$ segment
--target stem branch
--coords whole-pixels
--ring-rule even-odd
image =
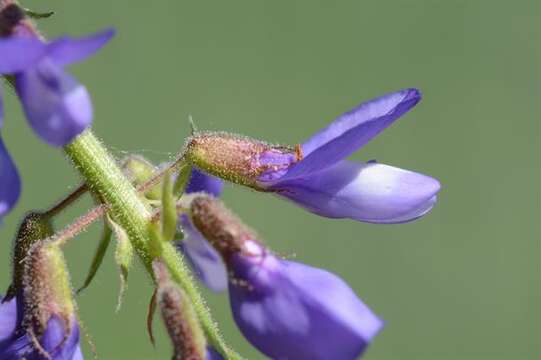
[[[83,177],[90,190],[97,195],[105,202],[113,219],[125,229],[136,252],[152,277],[151,258],[149,246],[150,235],[148,225],[152,214],[150,207],[143,199],[122,172],[115,161],[91,131],[87,129],[71,143],[64,147],[66,153],[73,162]],[[164,243],[162,256],[174,279],[182,286],[193,303],[199,319],[210,344],[226,358],[235,360],[241,358],[226,346],[187,268],[183,260],[171,243]]]

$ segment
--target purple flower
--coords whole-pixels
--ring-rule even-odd
[[[348,161],[346,158],[373,138],[419,102],[421,95],[417,89],[405,89],[369,101],[338,117],[335,121],[302,144],[294,148],[270,145],[259,141],[222,133],[197,133],[189,143],[187,155],[195,165],[213,174],[258,190],[275,193],[316,214],[331,218],[345,218],[374,223],[399,223],[413,220],[426,214],[435,204],[440,185],[437,180],[421,174],[374,162],[362,163]]]
[[[227,275],[225,267],[220,256],[216,251],[193,225],[186,215],[180,217],[180,223],[185,234],[185,238],[177,244],[179,249],[186,257],[199,279],[210,289],[216,292],[221,292],[227,290]],[[186,193],[204,192],[219,198],[222,191],[223,185],[223,181],[213,176],[208,175],[193,168],[191,177],[186,189]]]
[[[228,267],[232,273],[232,279],[229,283],[230,304],[235,321],[243,334],[261,352],[274,359],[316,360],[321,359],[357,359],[374,337],[383,328],[383,322],[363,303],[343,280],[329,272],[299,263],[280,259],[268,252],[255,242],[245,244],[251,254],[238,253],[233,255],[228,262]]]
[[[50,145],[61,146],[66,145],[90,125],[92,120],[92,108],[89,95],[85,87],[64,71],[63,67],[83,59],[91,55],[106,43],[113,35],[113,31],[109,30],[86,38],[76,39],[65,37],[49,43],[44,43],[35,38],[25,37],[0,38],[0,74],[14,74],[16,87],[29,123],[38,136]],[[11,210],[19,198],[21,187],[19,174],[0,136],[0,219]],[[3,106],[0,92],[0,131],[3,124]]]
[[[261,352],[273,359],[315,360],[320,359],[357,359],[384,324],[355,294],[349,286],[337,276],[326,271],[295,262],[280,259],[272,254],[257,241],[255,232],[246,226],[218,200],[210,197],[201,196],[193,199],[190,205],[190,216],[193,223],[219,252],[227,266],[229,275],[228,289],[234,319],[244,336]]]
[[[0,220],[11,210],[16,203],[20,195],[21,189],[20,176],[14,163],[0,135]],[[3,105],[0,93],[0,134],[3,123]]]
[[[16,90],[20,98],[27,118],[32,128],[41,139],[53,146],[63,146],[69,143],[92,123],[92,107],[90,97],[85,87],[73,77],[64,71],[64,67],[73,63],[83,60],[101,48],[114,34],[113,30],[108,30],[85,38],[77,39],[63,37],[49,43],[44,43],[37,38],[21,37],[8,37],[0,40],[0,74],[14,74]]]
[[[206,360],[224,360],[222,356],[211,347],[209,346],[207,349]]]
[[[36,348],[30,335],[23,325],[24,311],[24,306],[20,295],[6,302],[0,303],[0,360],[16,360],[20,359],[35,360],[45,360],[49,358],[43,354],[44,350],[50,358],[54,360],[82,360],[83,358],[79,343],[79,327],[77,321],[74,316],[70,321],[70,325],[69,334],[65,334],[67,330],[64,325],[64,321],[56,315],[51,316],[42,335],[37,337],[41,349]]]

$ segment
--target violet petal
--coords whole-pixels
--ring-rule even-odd
[[[223,360],[223,357],[215,350],[211,347],[209,346],[208,345],[207,350],[206,360]]]
[[[14,74],[25,70],[37,64],[47,53],[47,45],[36,38],[17,38],[13,37],[0,39],[0,74]]]
[[[36,66],[16,76],[16,87],[27,118],[35,132],[46,142],[54,146],[63,146],[69,143],[92,123],[92,106],[89,94],[84,86],[60,67],[49,60],[43,60]]]
[[[4,342],[12,336],[17,326],[17,307],[16,298],[14,298],[4,303],[0,303],[0,353],[1,353]]]
[[[263,257],[234,256],[231,268],[235,277],[246,282],[229,282],[229,289],[231,306],[234,318],[241,331],[250,342],[264,354],[274,359],[316,360],[321,359],[327,360],[334,359],[352,360],[357,358],[365,349],[375,335],[381,330],[383,323],[355,294],[345,282],[332,273],[295,262],[280,260],[268,254]]]
[[[69,37],[62,37],[48,44],[48,57],[52,59],[58,66],[64,66],[81,61],[97,52],[102,47],[115,35],[115,29],[108,29],[92,35],[76,39]]]
[[[21,190],[21,182],[19,174],[14,162],[9,154],[1,137],[0,138],[0,220],[13,208],[19,198]]]
[[[80,345],[78,345],[71,360],[84,360],[84,357],[81,350]]]
[[[65,328],[64,323],[60,318],[54,315],[49,319],[44,335],[41,337],[40,342],[44,350],[50,354],[54,360],[72,360],[79,345],[79,327],[75,320],[73,322],[71,331],[67,338],[65,336],[66,329]]]
[[[331,218],[349,218],[360,221],[376,223],[398,223],[410,221],[420,217],[427,213],[434,205],[436,201],[436,195],[440,188],[439,182],[433,178],[417,173],[378,163],[359,163],[348,161],[341,161],[336,165],[325,170],[311,175],[307,177],[278,183],[271,188],[278,195],[286,198],[314,213]]]
[[[205,192],[214,196],[218,198],[221,194],[223,189],[223,181],[215,176],[209,175],[204,172],[193,167],[190,179],[188,184],[186,188],[186,193]]]
[[[184,254],[198,278],[211,290],[217,292],[224,292],[227,288],[227,272],[224,264],[220,256],[217,252],[208,242],[198,230],[192,225],[190,220],[184,214],[180,220],[183,229],[185,233],[185,238],[178,243],[178,248]]]
[[[419,102],[421,98],[420,92],[416,89],[406,89],[401,91],[385,95],[361,104],[352,110],[340,116],[327,127],[313,136],[302,145],[303,159],[291,167],[288,172],[280,180],[292,179],[307,175],[324,169],[344,159],[363,146]]]

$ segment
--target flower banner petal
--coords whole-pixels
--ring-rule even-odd
[[[81,61],[97,52],[102,47],[115,35],[115,29],[108,29],[86,37],[76,39],[68,37],[62,37],[48,44],[48,55],[58,66],[64,66]]]
[[[275,184],[270,190],[275,191],[277,195],[284,197],[314,213],[328,218],[348,218],[360,221],[375,223],[400,223],[410,221],[420,217],[427,213],[434,205],[436,201],[436,195],[440,188],[439,182],[431,177],[417,173],[378,163],[359,163],[348,161],[341,161],[336,165],[318,173],[313,174],[306,178],[296,179]]]
[[[419,90],[411,88],[385,95],[361,104],[352,110],[340,116],[327,127],[313,136],[302,145],[303,159],[290,168],[281,180],[291,179],[307,175],[314,172],[322,170],[344,159],[360,148],[390,125],[397,119],[416,105],[422,99]]]
[[[14,74],[25,70],[37,64],[47,53],[47,45],[35,38],[4,38],[0,40],[0,74]]]

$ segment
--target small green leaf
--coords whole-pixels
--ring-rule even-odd
[[[112,235],[112,231],[108,224],[104,222],[102,235],[100,241],[96,250],[88,273],[83,285],[75,292],[78,294],[89,286],[96,274],[103,261],[106,252],[109,246],[111,239]]]
[[[128,282],[128,273],[133,259],[134,253],[132,245],[126,232],[121,226],[116,223],[108,216],[108,222],[115,235],[117,241],[117,245],[115,253],[115,261],[119,267],[120,277],[120,287],[116,311],[118,312],[121,308],[123,297],[127,288]]]
[[[162,231],[163,237],[165,241],[169,241],[173,240],[177,231],[177,218],[176,203],[175,198],[173,194],[173,185],[171,179],[171,174],[169,170],[165,174],[163,179],[162,196],[162,209],[161,213],[162,225]]]
[[[187,185],[190,179],[192,171],[192,166],[187,163],[183,163],[180,168],[176,179],[173,188],[173,194],[175,199],[180,198],[184,192]]]

